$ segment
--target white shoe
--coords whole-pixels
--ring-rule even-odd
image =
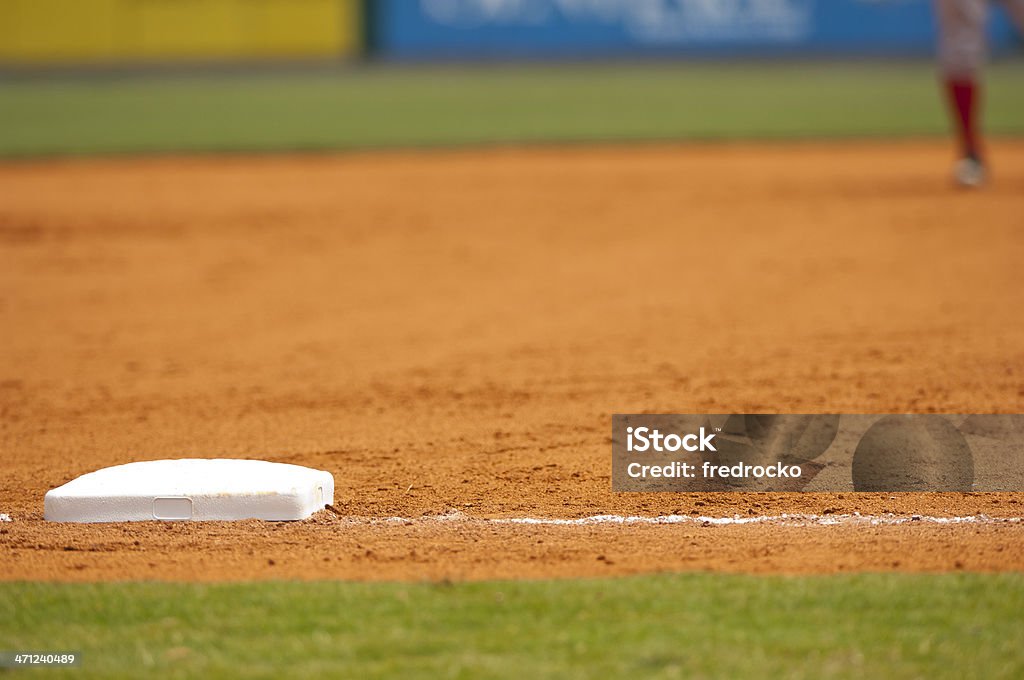
[[[978,188],[984,185],[986,180],[986,170],[984,164],[978,159],[972,156],[968,156],[958,161],[954,167],[953,177],[957,185],[966,188]]]

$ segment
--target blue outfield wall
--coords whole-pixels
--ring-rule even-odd
[[[379,56],[398,59],[463,59],[563,57],[570,58],[663,55],[723,56],[766,55],[927,55],[933,53],[936,29],[931,0],[372,0],[371,42]],[[990,41],[995,51],[1007,50],[1017,39],[1002,9],[991,12]]]

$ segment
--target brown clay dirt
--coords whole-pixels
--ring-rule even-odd
[[[23,162],[0,165],[0,514],[0,579],[100,580],[138,578],[201,580],[285,578],[438,579],[590,576],[687,569],[795,573],[1024,569],[1024,523],[797,526],[773,523],[740,526],[664,525],[522,526],[484,521],[502,517],[576,518],[599,514],[744,516],[795,513],[1024,516],[1024,494],[880,495],[850,494],[613,494],[610,490],[610,414],[617,412],[1022,412],[1024,401],[1024,140],[994,144],[995,182],[981,193],[954,192],[947,184],[948,147],[940,141],[515,149],[281,157],[113,159]],[[319,467],[335,474],[339,516],[325,512],[301,523],[55,525],[41,520],[44,491],[98,467],[138,460],[187,456],[256,457]],[[465,518],[431,520],[455,509]]]

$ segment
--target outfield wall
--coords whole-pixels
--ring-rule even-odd
[[[363,29],[361,0],[0,0],[0,63],[17,64],[103,63],[190,60],[214,60],[310,58],[339,58],[356,54],[361,49]]]
[[[928,55],[934,50],[935,30],[931,0],[0,0],[0,64],[87,64],[264,59],[344,59],[366,53],[393,60],[455,60],[656,56],[795,56]],[[1016,40],[1006,16],[994,10],[990,30],[991,45],[998,51],[1010,48]]]
[[[935,31],[931,0],[376,0],[370,40],[380,55],[400,59],[449,59],[630,56],[641,55],[749,56],[756,55],[929,55],[934,49]],[[992,45],[999,50],[1009,47],[1014,39],[1009,23],[1001,12],[994,13],[991,29]]]

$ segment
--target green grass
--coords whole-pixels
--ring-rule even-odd
[[[156,671],[163,677],[293,677],[608,678],[784,677],[789,678],[1024,678],[1024,575],[870,575],[798,578],[692,574],[600,580],[471,583],[451,585],[318,582],[203,585],[142,583],[67,585],[13,582],[0,585],[0,649],[76,650],[82,653],[82,667],[52,672],[74,678],[131,678]]]
[[[186,75],[88,75],[8,79],[0,84],[0,156],[143,152],[226,151],[273,151],[516,142],[931,135],[945,133],[947,125],[932,64],[911,62],[827,63],[678,63],[603,65],[525,65],[482,67],[370,67],[331,71],[214,73]],[[1024,61],[995,64],[988,72],[988,128],[996,133],[1024,134]]]

